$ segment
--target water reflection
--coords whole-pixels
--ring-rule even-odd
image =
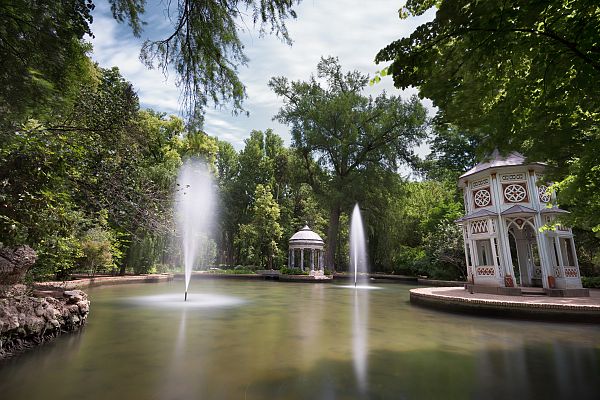
[[[358,386],[361,393],[365,393],[367,388],[367,374],[368,364],[367,366],[368,344],[367,330],[368,322],[369,296],[369,292],[356,290],[353,297],[354,306],[353,311],[352,335],[353,361],[355,375]]]
[[[234,306],[199,307],[182,306],[181,294],[177,293],[177,307],[154,306],[152,302],[132,303],[131,299],[168,295],[176,289],[166,284],[90,289],[93,304],[88,325],[80,336],[66,335],[55,342],[0,365],[0,397],[10,399],[62,399],[97,400],[109,398],[152,399],[271,399],[449,399],[514,398],[545,399],[600,399],[600,326],[541,323],[477,318],[443,313],[409,306],[407,286],[380,283],[384,290],[336,290],[326,285],[288,284],[261,282],[198,282],[194,290],[209,295],[232,297],[243,302]]]

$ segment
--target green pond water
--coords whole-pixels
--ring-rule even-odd
[[[409,305],[408,286],[399,284],[377,284],[378,290],[355,290],[327,284],[316,284],[216,280],[191,282],[189,302],[183,303],[183,282],[103,287],[88,290],[92,304],[87,326],[79,333],[70,334],[0,364],[0,399],[412,399],[600,399],[600,327],[592,325],[531,322],[464,316],[429,310]]]

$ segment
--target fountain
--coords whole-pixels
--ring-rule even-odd
[[[353,277],[354,287],[359,287],[358,283],[359,279],[364,284],[359,286],[366,287],[367,259],[366,243],[364,230],[362,220],[358,203],[356,203],[351,217],[350,238],[350,259],[351,271],[353,271]]]
[[[185,274],[185,290],[184,301],[187,301],[189,284],[193,267],[200,255],[198,250],[207,248],[206,244],[210,236],[216,212],[216,203],[212,178],[205,162],[197,159],[188,159],[182,166],[178,176],[175,207],[177,219],[177,226],[182,242],[183,257]]]

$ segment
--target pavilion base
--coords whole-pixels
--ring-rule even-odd
[[[502,287],[478,285],[467,283],[464,288],[473,295],[473,293],[492,294],[514,296],[522,296],[526,294],[532,294],[527,287],[523,288],[519,287]],[[550,297],[589,297],[590,295],[589,289],[585,288],[555,289],[543,288],[545,289],[538,288],[540,289],[535,290],[535,294],[544,295],[544,294]]]
[[[515,287],[505,287],[491,286],[479,285],[467,283],[464,288],[471,293],[495,294],[502,295],[517,296],[521,296],[522,294],[521,288]]]
[[[548,296],[553,297],[590,297],[590,293],[588,288],[580,288],[558,289],[551,289],[545,288],[544,291]]]

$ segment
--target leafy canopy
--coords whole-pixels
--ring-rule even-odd
[[[233,103],[234,111],[242,110],[242,101],[245,96],[245,88],[237,74],[237,68],[248,61],[238,34],[244,23],[245,15],[249,14],[254,24],[259,26],[260,34],[272,33],[287,43],[291,42],[285,23],[286,18],[296,18],[296,13],[292,8],[299,0],[209,0],[205,1],[179,0],[166,3],[164,12],[172,18],[172,29],[168,36],[160,40],[146,40],[141,50],[140,58],[149,67],[158,67],[166,73],[172,70],[176,72],[178,86],[182,88],[185,109],[191,114],[198,116],[209,102],[216,104],[227,102]],[[110,0],[114,17],[118,22],[127,22],[135,35],[140,36],[142,31],[145,0]]]
[[[391,173],[395,174],[400,163],[414,161],[413,147],[425,137],[426,111],[416,97],[406,101],[396,96],[389,96],[385,93],[373,98],[362,93],[369,81],[368,77],[358,71],[344,72],[336,57],[322,58],[317,67],[317,77],[313,76],[307,81],[290,81],[285,77],[273,77],[268,84],[285,102],[275,118],[291,126],[292,146],[304,159],[308,182],[330,208],[326,264],[332,267],[339,229],[339,218],[343,207],[347,209],[365,193],[364,187],[373,187],[379,183],[382,176]]]
[[[600,6],[593,0],[570,0],[532,1],[414,0],[408,2],[400,15],[405,18],[421,14],[434,5],[438,7],[435,19],[419,26],[410,36],[397,40],[380,51],[375,59],[379,62],[392,62],[387,69],[398,88],[418,87],[421,96],[430,98],[439,109],[438,124],[452,124],[461,130],[478,135],[481,149],[488,152],[496,147],[502,151],[519,150],[531,159],[549,162],[552,174],[549,178],[562,181],[560,199],[563,205],[570,205],[575,218],[589,227],[600,229],[600,187],[597,174],[600,137],[600,84]]]

